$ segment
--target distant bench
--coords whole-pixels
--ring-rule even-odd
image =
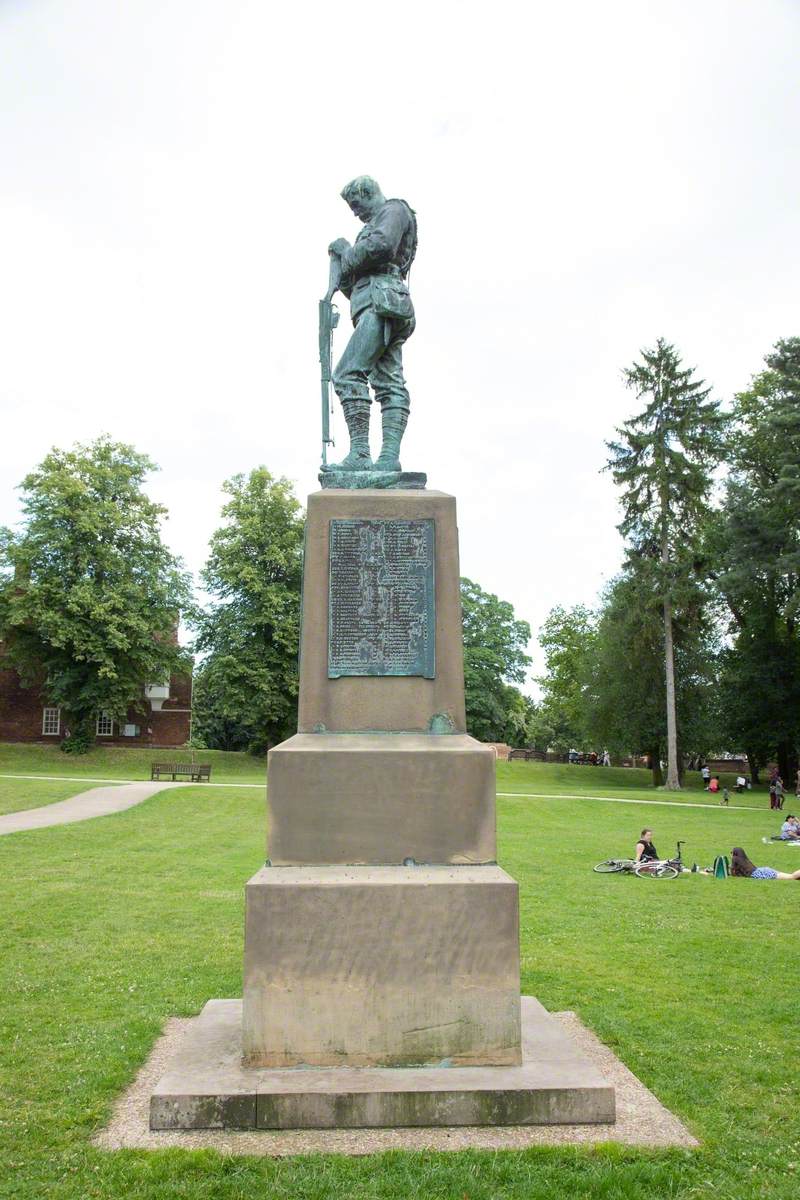
[[[509,752],[508,761],[518,760],[531,761],[545,761],[545,752],[531,749],[513,749]]]
[[[180,777],[190,778],[192,782],[199,782],[203,780],[210,780],[211,769],[210,765],[170,763],[153,763],[151,767],[151,780],[158,780],[168,777],[173,781]]]

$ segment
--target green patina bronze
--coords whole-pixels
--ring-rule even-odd
[[[417,224],[414,212],[404,199],[386,199],[374,179],[361,175],[343,189],[342,196],[364,226],[352,245],[342,237],[329,245],[330,265],[329,288],[319,305],[323,416],[323,460],[319,478],[323,487],[366,488],[424,488],[425,474],[404,472],[398,457],[411,403],[403,374],[402,349],[416,325],[407,279],[417,248]],[[342,405],[350,441],[349,451],[340,463],[327,464],[327,447],[330,443],[328,408],[331,381]],[[331,339],[338,317],[331,300],[339,290],[349,299],[353,333],[335,369],[331,370]],[[378,458],[373,463],[368,442],[372,394],[381,407],[382,445]]]
[[[329,598],[328,677],[413,675],[435,678],[435,584],[434,571],[435,527],[433,519],[415,520],[332,519],[329,527]]]

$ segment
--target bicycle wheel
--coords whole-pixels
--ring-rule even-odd
[[[623,864],[618,860],[607,860],[598,864],[592,869],[596,873],[616,873],[623,870]]]
[[[639,877],[643,878],[662,879],[669,879],[676,878],[680,872],[677,868],[666,863],[654,862],[650,863],[640,863],[635,869],[635,874]]]

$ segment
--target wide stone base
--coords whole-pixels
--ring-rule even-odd
[[[414,1067],[428,1065],[517,1065],[520,1059],[518,884],[497,866],[319,866],[262,868],[246,885],[242,1053],[249,1067]]]
[[[423,472],[389,471],[366,470],[358,471],[342,471],[333,467],[320,470],[318,478],[323,489],[414,489],[424,489],[427,482],[427,475]]]
[[[192,1023],[180,1047],[150,1097],[150,1127],[155,1130],[236,1129],[339,1129],[367,1127],[610,1124],[616,1119],[615,1091],[581,1049],[533,997],[522,997],[523,1062],[515,1067],[266,1069],[241,1066],[241,1000],[211,1000]]]

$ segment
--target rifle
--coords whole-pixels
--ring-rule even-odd
[[[341,262],[338,255],[330,254],[329,282],[328,290],[324,298],[319,301],[319,356],[321,368],[322,432],[322,468],[327,468],[327,446],[335,444],[330,435],[330,387],[332,376],[332,363],[331,358],[333,331],[338,324],[340,314],[332,302],[332,297],[338,289],[341,279]]]

